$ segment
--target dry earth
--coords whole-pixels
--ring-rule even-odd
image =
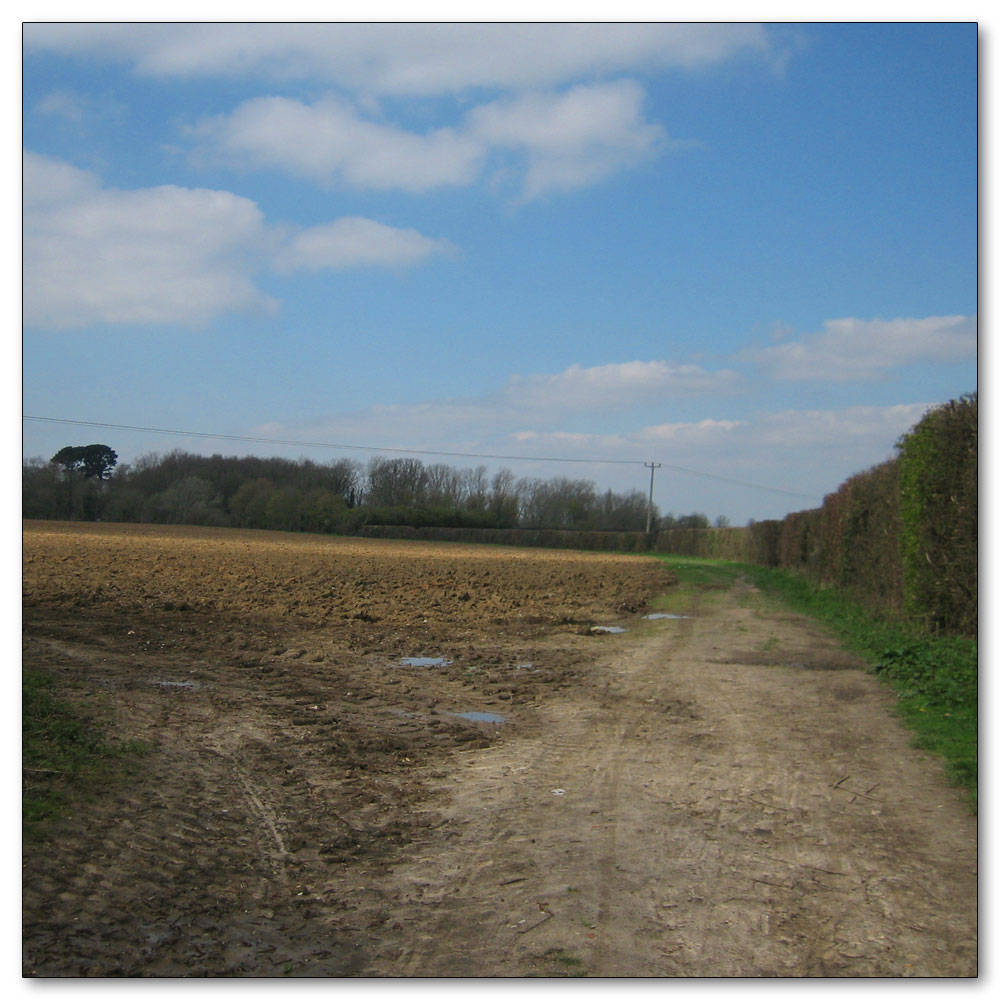
[[[24,660],[58,676],[68,696],[122,739],[142,738],[154,748],[69,811],[44,842],[26,844],[24,855],[24,973],[36,976],[926,976],[972,976],[977,974],[977,828],[964,802],[894,720],[891,695],[814,624],[771,606],[746,584],[679,595],[659,563],[639,557],[318,538],[251,532],[28,523],[24,535]],[[440,666],[404,665],[410,656],[445,658]],[[593,624],[625,626],[622,634],[593,634]],[[686,617],[642,618],[655,607]]]

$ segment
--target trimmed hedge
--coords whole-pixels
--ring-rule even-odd
[[[842,490],[846,496],[838,518],[839,544],[830,547],[837,553],[823,579],[839,585],[853,597],[887,611],[899,612],[902,602],[902,577],[900,555],[899,487],[898,483],[899,461],[891,460],[847,481]]]
[[[899,475],[900,516],[902,531],[902,566],[904,601],[907,614],[922,621],[931,631],[973,635],[978,626],[978,394],[969,394],[930,411],[900,442]]]

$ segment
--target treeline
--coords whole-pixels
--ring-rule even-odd
[[[641,491],[598,491],[593,481],[564,478],[518,478],[507,468],[490,475],[486,466],[458,469],[445,464],[426,464],[415,458],[373,458],[365,464],[347,458],[328,463],[278,458],[201,456],[178,450],[165,455],[149,454],[126,466],[106,461],[99,474],[91,474],[80,457],[103,448],[102,456],[115,455],[106,445],[63,449],[49,461],[39,458],[24,462],[22,508],[24,518],[184,524],[350,534],[369,526],[387,525],[417,528],[544,529],[586,531],[645,531],[648,499]],[[660,517],[654,504],[652,514],[654,526]]]
[[[897,443],[895,458],[848,479],[816,509],[789,514],[783,521],[763,521],[741,528],[663,531],[655,542],[658,551],[722,558],[799,570],[816,583],[840,588],[866,605],[917,623],[930,632],[975,637],[978,630],[978,397],[974,392],[933,409]]]

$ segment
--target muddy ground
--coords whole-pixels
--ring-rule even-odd
[[[892,714],[892,696],[816,625],[772,606],[748,586],[680,593],[660,563],[640,557],[134,526],[25,524],[24,661],[57,675],[66,695],[120,739],[141,739],[151,747],[69,810],[42,843],[26,842],[24,856],[24,973],[33,976],[813,976],[968,976],[977,974],[977,823],[936,762],[915,750]],[[594,634],[592,625],[621,625],[621,634]],[[684,617],[643,618],[656,610]]]

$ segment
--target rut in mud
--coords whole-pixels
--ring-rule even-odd
[[[156,748],[65,816],[45,842],[24,851],[24,971],[32,975],[391,976],[969,976],[977,969],[976,823],[935,762],[914,750],[891,714],[891,695],[815,625],[770,607],[746,585],[697,593],[675,616],[643,621],[671,580],[651,559],[377,543],[331,546],[267,534],[38,527],[25,532],[25,661],[54,673],[78,703],[126,738],[141,737]],[[593,625],[618,625],[625,633],[597,634]]]

